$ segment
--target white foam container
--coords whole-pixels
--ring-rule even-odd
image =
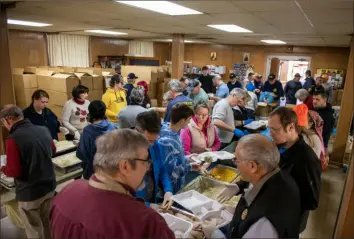
[[[210,201],[200,206],[197,206],[190,209],[193,213],[195,215],[199,218],[201,219],[203,216],[211,212],[219,211],[222,209],[222,205],[219,203],[213,200],[210,200]]]
[[[178,194],[173,196],[173,200],[185,208],[189,210],[196,207],[201,206],[213,200],[201,194],[196,191],[192,190],[186,192]]]
[[[188,238],[190,233],[193,228],[193,224],[187,221],[172,215],[168,213],[161,213],[160,215],[164,218],[170,229],[174,232],[176,231],[180,231],[184,232],[183,234],[183,238]]]
[[[217,228],[221,228],[221,227],[225,226],[231,222],[233,216],[228,211],[224,210],[219,210],[221,211],[215,211],[209,212],[202,217],[201,218],[201,219],[203,222],[208,219],[211,218],[222,218],[224,221],[225,222],[217,226]]]

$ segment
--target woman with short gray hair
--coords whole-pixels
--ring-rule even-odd
[[[137,115],[143,112],[147,111],[147,109],[141,106],[144,100],[144,91],[142,88],[138,87],[139,88],[134,88],[131,93],[130,100],[131,104],[121,110],[117,117],[119,121],[119,128],[134,128]]]
[[[295,97],[300,101],[307,106],[308,110],[314,110],[313,101],[313,96],[305,89],[300,89],[295,93]]]

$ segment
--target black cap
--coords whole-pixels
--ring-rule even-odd
[[[229,78],[231,79],[236,78],[236,75],[233,73],[231,73]]]
[[[127,79],[138,79],[138,77],[133,73],[129,73],[127,77]]]
[[[268,80],[273,80],[277,77],[272,73],[270,73],[268,77]]]

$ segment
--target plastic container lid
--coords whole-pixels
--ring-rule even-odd
[[[167,213],[161,213],[160,215],[164,218],[169,227],[174,233],[176,238],[188,238],[191,231],[193,227],[193,224],[185,220],[172,215]]]

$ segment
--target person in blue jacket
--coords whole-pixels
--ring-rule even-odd
[[[149,150],[149,157],[152,162],[151,168],[147,172],[145,176],[144,181],[145,187],[137,191],[136,192],[136,197],[139,198],[144,199],[146,205],[156,209],[156,203],[160,202],[160,198],[159,185],[161,185],[164,194],[162,208],[167,209],[171,207],[173,202],[172,199],[173,191],[167,170],[165,170],[162,157],[161,150],[161,146],[156,139],[159,137],[161,122],[160,118],[157,112],[153,111],[147,111],[139,114],[136,119],[135,125],[135,129],[142,134],[148,141],[150,145]]]
[[[275,101],[279,101],[280,97],[284,97],[284,93],[282,83],[276,79],[275,75],[272,73],[268,76],[268,80],[265,83],[263,87],[262,93],[260,98],[260,102],[263,102],[263,99],[265,95],[268,95],[269,99],[270,97]],[[268,99],[268,103],[270,103],[269,101]]]
[[[308,69],[305,73],[306,78],[305,79],[305,84],[304,82],[303,88],[307,90],[311,95],[313,95],[315,87],[316,87],[316,83],[314,79],[311,75],[311,71],[309,70]]]
[[[263,88],[262,75],[258,74],[257,74],[254,80],[249,82],[246,87],[247,91],[251,91],[255,93],[256,94],[258,99],[259,99],[261,92]]]
[[[126,96],[127,104],[130,105],[130,96],[132,91],[135,87],[134,86],[136,79],[138,79],[138,77],[133,73],[129,73],[127,76],[127,84],[124,85],[123,88],[126,89]]]
[[[116,129],[116,126],[107,120],[106,115],[105,117],[106,108],[105,104],[101,100],[92,101],[88,107],[89,114],[88,116],[88,120],[91,124],[87,125],[83,130],[83,132],[81,135],[79,144],[76,152],[76,156],[82,161],[83,171],[83,178],[88,180],[94,172],[93,168],[93,164],[94,156],[96,152],[96,145],[95,143],[97,138],[102,135],[115,129]]]

